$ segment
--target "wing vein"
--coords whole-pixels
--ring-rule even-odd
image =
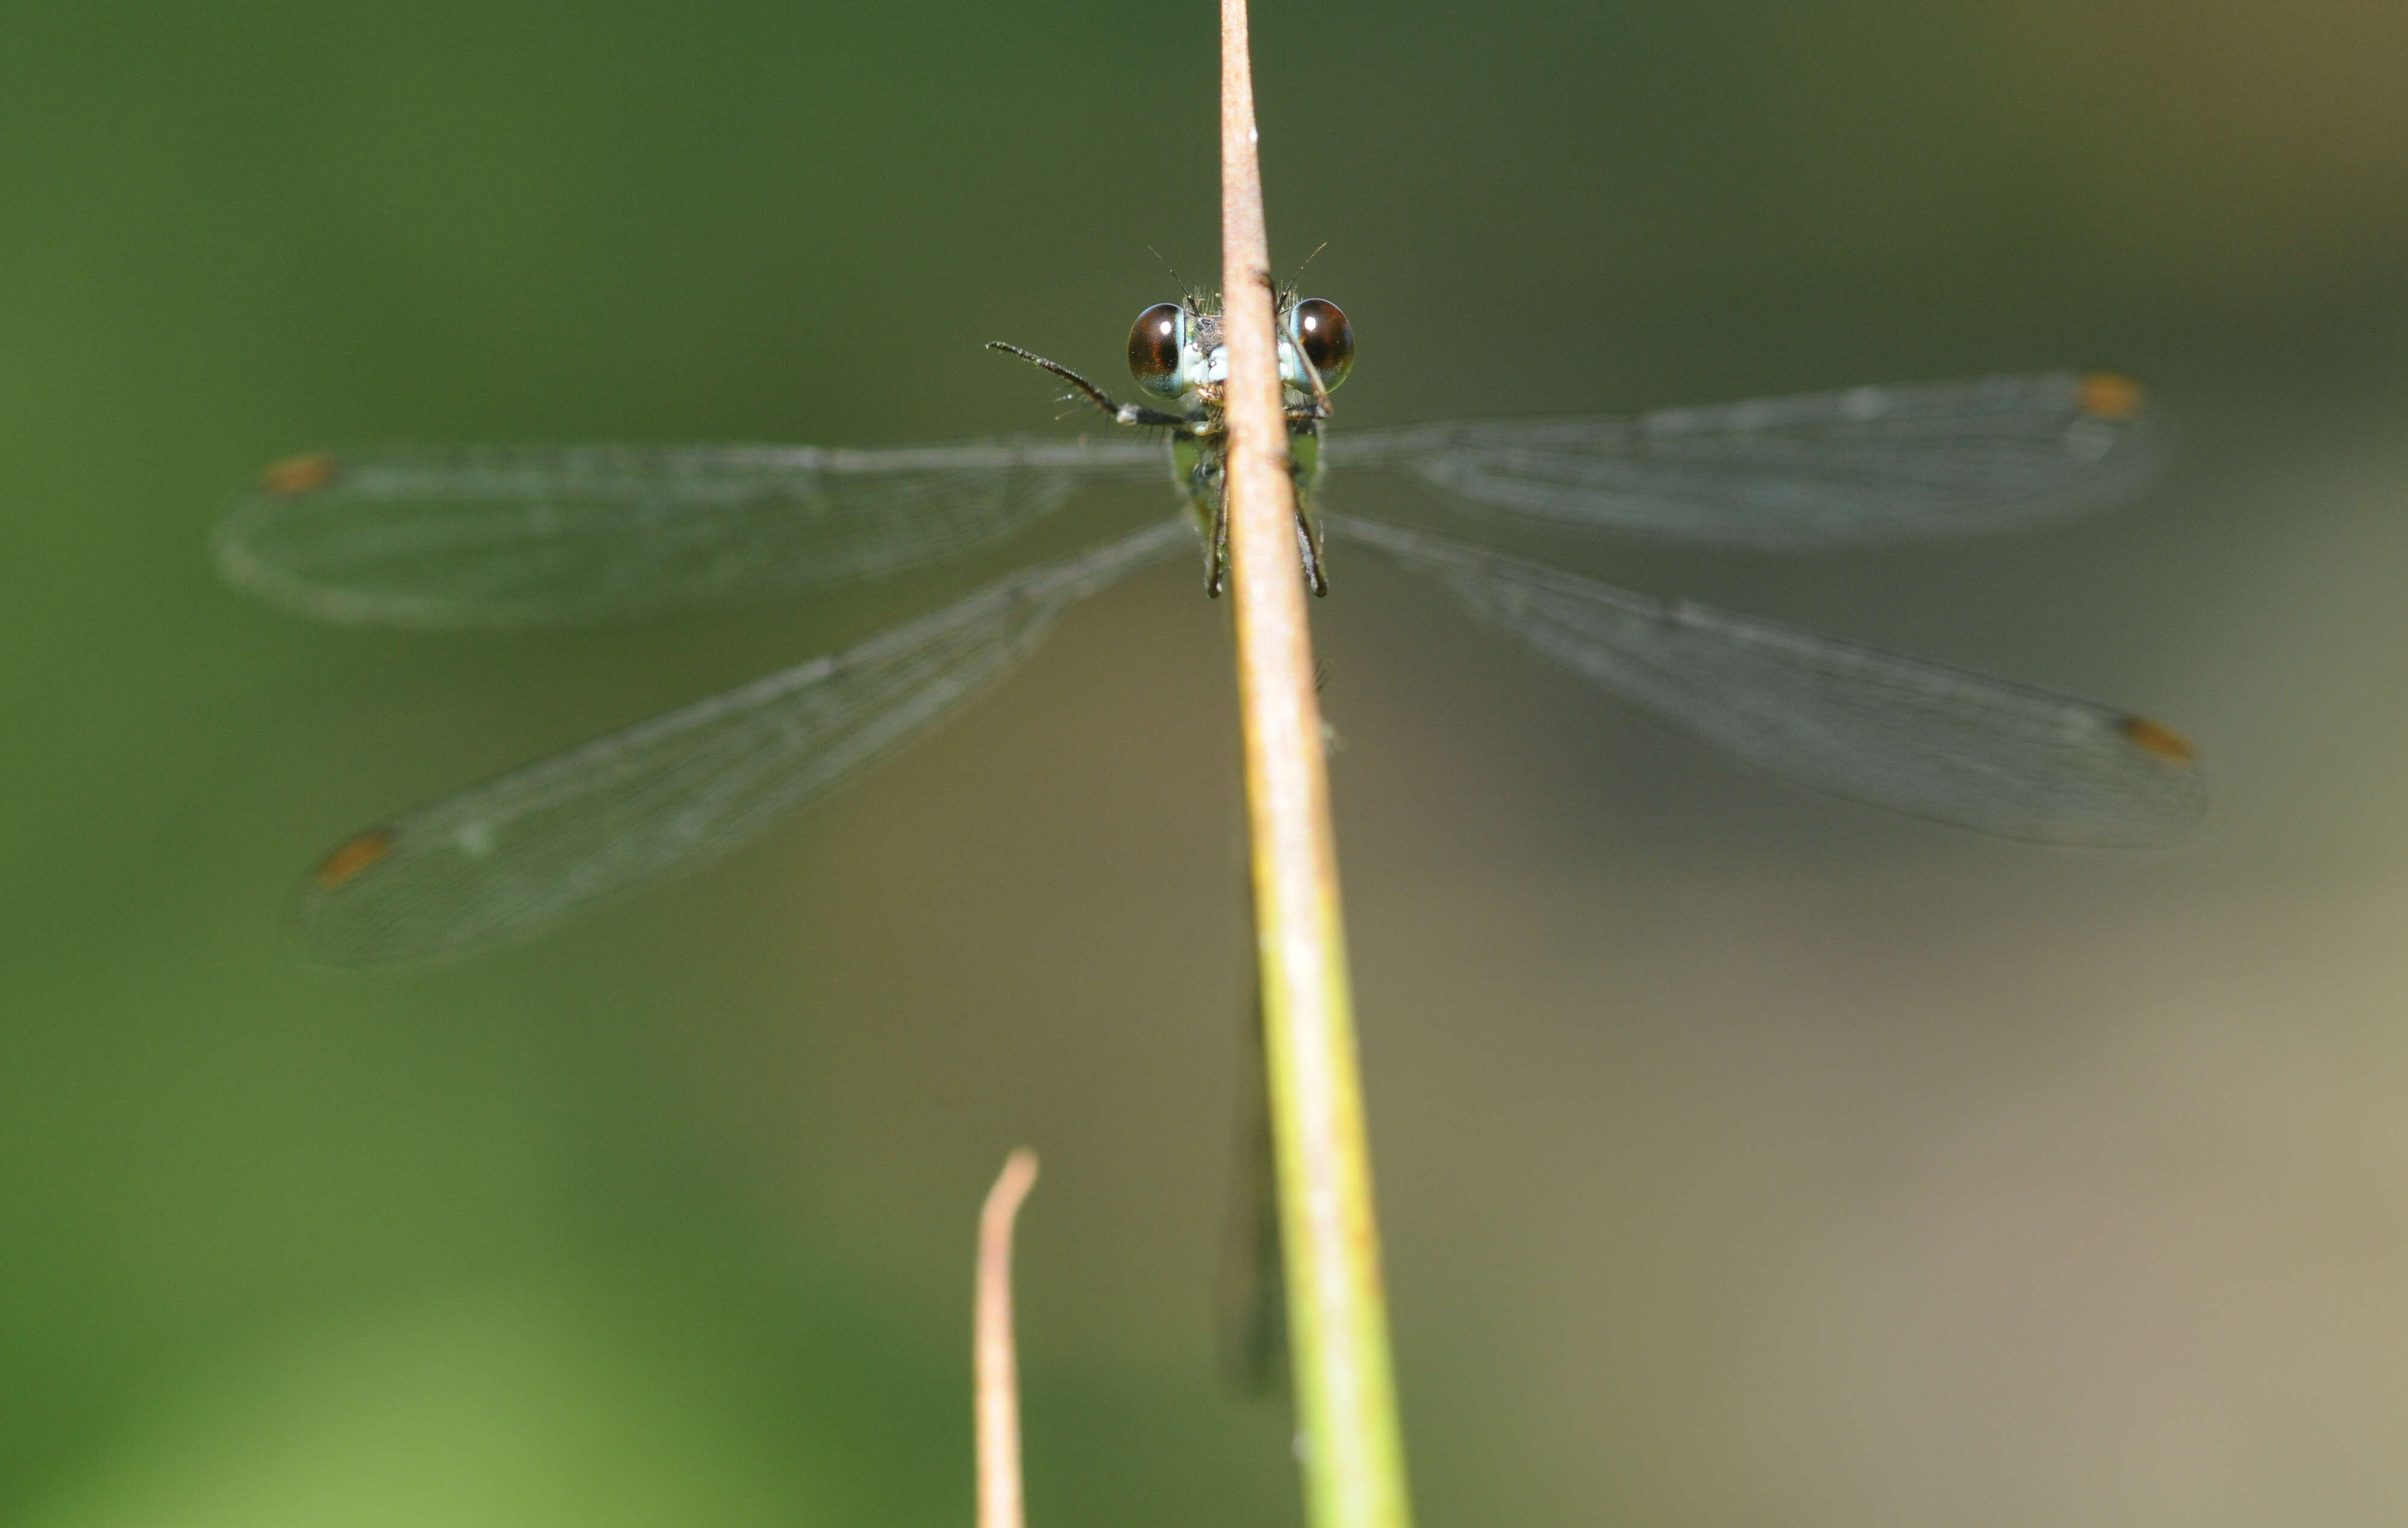
[[[2190,829],[2206,808],[2206,782],[2187,744],[2162,725],[2087,701],[1692,603],[1659,600],[1476,547],[1349,517],[1330,516],[1331,532],[1374,547],[1440,580],[1476,616],[1662,719],[1753,764],[1807,786],[1889,809],[2005,836],[2064,843],[2137,845],[2167,843]]]
[[[824,656],[422,804],[350,841],[328,857],[295,905],[295,922],[318,955],[345,964],[390,963],[436,958],[533,934],[584,907],[716,858],[948,715],[1029,654],[1061,610],[1193,538],[1183,519],[1022,573],[838,654]]]
[[[1998,529],[2107,506],[2140,494],[2157,479],[2166,459],[2169,430],[2134,383],[2107,373],[2062,373],[1874,388],[1612,418],[1474,421],[1330,438],[1326,449],[1331,464],[1402,469],[1472,513],[1496,519],[1772,550]]]

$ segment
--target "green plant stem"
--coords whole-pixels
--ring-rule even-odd
[[[1231,568],[1262,995],[1296,1393],[1309,1522],[1315,1528],[1408,1528],[1411,1520],[1388,1338],[1325,764],[1276,353],[1274,303],[1257,155],[1245,0],[1223,0],[1221,128],[1224,229],[1223,313],[1230,364],[1226,394]]]

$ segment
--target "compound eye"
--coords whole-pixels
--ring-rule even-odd
[[[1180,304],[1161,303],[1145,310],[1133,324],[1128,340],[1128,361],[1133,377],[1143,390],[1160,396],[1175,396],[1180,393],[1184,316]]]
[[[1354,344],[1350,324],[1340,307],[1325,299],[1308,298],[1297,302],[1290,315],[1294,339],[1320,376],[1325,390],[1334,390],[1344,381],[1354,356]]]

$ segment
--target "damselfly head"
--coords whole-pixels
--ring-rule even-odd
[[[1128,356],[1132,375],[1144,391],[1161,398],[1215,397],[1214,389],[1226,380],[1227,356],[1218,330],[1219,313],[1193,300],[1157,304],[1142,311],[1129,333]],[[1306,396],[1334,389],[1347,377],[1355,352],[1351,325],[1341,309],[1326,299],[1283,297],[1279,317],[1279,367],[1283,386]]]

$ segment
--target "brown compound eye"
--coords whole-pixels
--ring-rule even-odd
[[[1175,396],[1182,391],[1184,314],[1179,304],[1162,302],[1144,310],[1133,324],[1128,340],[1128,361],[1133,377],[1143,390],[1160,396]]]
[[[1291,313],[1292,338],[1318,373],[1325,390],[1333,390],[1342,382],[1350,369],[1355,350],[1350,324],[1340,307],[1325,299],[1310,298],[1297,301]]]

